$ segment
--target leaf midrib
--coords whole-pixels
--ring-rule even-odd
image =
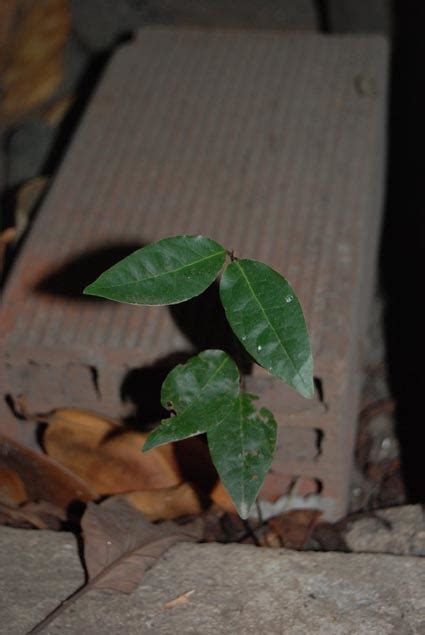
[[[244,453],[244,445],[243,422],[243,416],[242,412],[243,406],[243,397],[244,396],[240,395],[239,400],[239,422],[240,430],[241,448],[243,460],[243,467],[241,493],[241,503],[246,504],[245,479],[245,469],[246,459]]]
[[[215,258],[220,255],[224,255],[225,251],[223,250],[210,255],[175,269],[166,271],[155,275],[151,275],[147,277],[136,279],[130,282],[115,284],[103,285],[98,287],[99,290],[104,288],[107,289],[113,289],[121,287],[126,287],[136,285],[142,282],[150,281],[155,280],[162,277],[175,274],[202,263],[213,258]]]
[[[203,394],[206,388],[209,384],[220,371],[227,362],[228,364],[229,358],[226,356],[220,364],[216,368],[214,371],[208,378],[204,385],[202,385],[195,399],[191,401],[187,408],[180,413],[178,413],[178,416],[181,416],[189,411],[200,401]]]
[[[309,386],[308,386],[296,367],[294,362],[292,358],[289,354],[280,337],[278,333],[270,321],[251,284],[243,269],[238,261],[235,261],[235,263],[238,267],[248,286],[248,287],[257,303],[264,316],[266,321],[275,335],[280,344],[283,351],[290,363],[295,373],[301,380],[306,389],[309,389]]]

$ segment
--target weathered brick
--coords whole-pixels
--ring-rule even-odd
[[[207,306],[198,302],[174,311],[161,307],[142,308],[81,298],[81,289],[104,268],[138,245],[179,233],[210,235],[241,255],[265,261],[285,275],[293,285],[305,309],[315,356],[315,370],[323,394],[307,402],[257,368],[247,382],[249,389],[259,388],[264,403],[274,409],[282,429],[274,467],[282,474],[300,476],[321,482],[323,505],[329,518],[337,518],[346,510],[359,394],[359,353],[373,280],[383,196],[387,47],[383,37],[351,37],[145,29],[134,42],[121,48],[112,60],[91,103],[11,275],[2,307],[1,364],[3,394],[24,395],[28,408],[45,410],[68,405],[87,407],[112,415],[123,414],[122,396],[136,404],[140,416],[154,417],[160,380],[174,361],[200,347],[224,345],[228,350],[236,350],[228,334],[213,327],[223,323],[211,292]],[[285,427],[304,429],[285,447]]]

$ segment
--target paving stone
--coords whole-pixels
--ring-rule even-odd
[[[349,632],[358,635],[410,635],[423,633],[425,628],[425,559],[379,555],[294,552],[237,545],[202,545],[180,544],[165,554],[155,567],[147,573],[141,585],[130,595],[96,591],[89,593],[70,607],[45,630],[46,634],[63,633],[83,635],[97,633],[125,633],[129,635],[149,632],[162,635],[227,633],[293,635],[344,635]],[[5,529],[1,528],[0,537],[3,546],[1,560],[2,573],[1,590],[3,632],[9,635],[21,635],[40,618],[41,613],[81,583],[82,577],[74,537],[64,534]],[[167,609],[165,604],[191,591],[186,603]]]
[[[68,533],[23,530],[0,527],[0,633],[7,635],[23,635],[84,583],[85,577],[78,555],[77,544],[73,535]]]
[[[424,511],[421,505],[407,505],[383,510],[377,510],[373,517],[361,518],[353,521],[344,535],[344,539],[349,549],[355,552],[384,553],[399,555],[425,556],[425,520]]]

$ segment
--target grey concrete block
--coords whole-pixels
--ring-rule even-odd
[[[26,633],[84,583],[85,576],[78,556],[76,540],[72,534],[56,532],[13,529],[0,526],[0,633],[6,635],[22,635]]]
[[[344,635],[348,633],[359,635],[411,635],[423,633],[425,628],[425,559],[384,555],[294,552],[237,545],[202,545],[180,544],[168,552],[147,575],[132,595],[96,591],[90,592],[71,606],[46,629],[46,634],[63,633],[86,635],[109,633],[172,635],[200,634],[204,635],[229,634],[306,635]],[[82,576],[74,540],[65,534],[16,530],[1,528],[1,571],[2,632],[12,635],[22,635],[57,601],[80,584]],[[188,591],[193,591],[186,603],[168,609],[165,605]]]
[[[361,518],[353,521],[344,535],[344,539],[349,549],[355,552],[388,553],[399,555],[425,556],[425,520],[424,511],[421,505],[408,505],[382,510],[377,510],[373,517]]]

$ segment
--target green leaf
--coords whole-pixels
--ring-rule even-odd
[[[168,375],[163,384],[161,394],[161,399],[163,406],[176,412],[178,416],[163,420],[159,426],[150,434],[143,448],[144,451],[169,442],[179,440],[205,432],[223,418],[232,406],[239,393],[239,373],[236,365],[227,354],[219,350],[207,350],[192,358],[185,364],[176,366]]]
[[[236,505],[238,512],[242,518],[247,518],[271,464],[276,444],[277,430],[277,425],[271,412],[263,408],[258,413],[252,402],[256,397],[246,394],[241,394],[235,401],[232,407],[222,421],[208,429],[208,444],[213,462],[225,486]]]
[[[240,393],[239,372],[233,360],[221,350],[207,350],[192,358],[186,364],[177,366],[169,374],[163,384],[161,398],[163,405],[175,411],[177,415],[163,421],[149,436],[143,448],[143,452],[166,443],[176,441],[206,432],[212,459],[224,484],[235,503],[241,516],[246,519],[270,466],[276,443],[277,426],[272,414],[265,408],[258,412],[252,403],[256,397]]]
[[[136,251],[101,274],[98,279],[83,290],[85,294],[98,296],[117,301],[132,304],[156,305],[177,304],[200,294],[214,281],[224,264],[226,255],[225,249],[216,242],[202,236],[177,236],[158,241]]]
[[[149,434],[148,438],[141,449],[145,452],[164,444],[181,440],[206,432],[206,428],[202,419],[193,419],[183,415],[182,417],[176,416],[172,416],[171,418],[162,420],[160,424]]]
[[[240,383],[239,371],[234,361],[222,350],[208,349],[189,359],[187,363],[176,366],[168,375],[163,383],[161,391],[161,404],[169,410],[169,405],[179,415],[183,414],[188,407],[193,407],[194,403],[213,399],[218,396],[225,394],[235,397],[239,395]]]
[[[311,398],[314,394],[312,354],[306,324],[300,304],[293,290],[287,281],[277,272],[261,262],[246,259],[233,261],[226,269],[220,282],[220,294],[227,318],[233,330],[246,349],[259,364],[294,388],[306,398]]]

